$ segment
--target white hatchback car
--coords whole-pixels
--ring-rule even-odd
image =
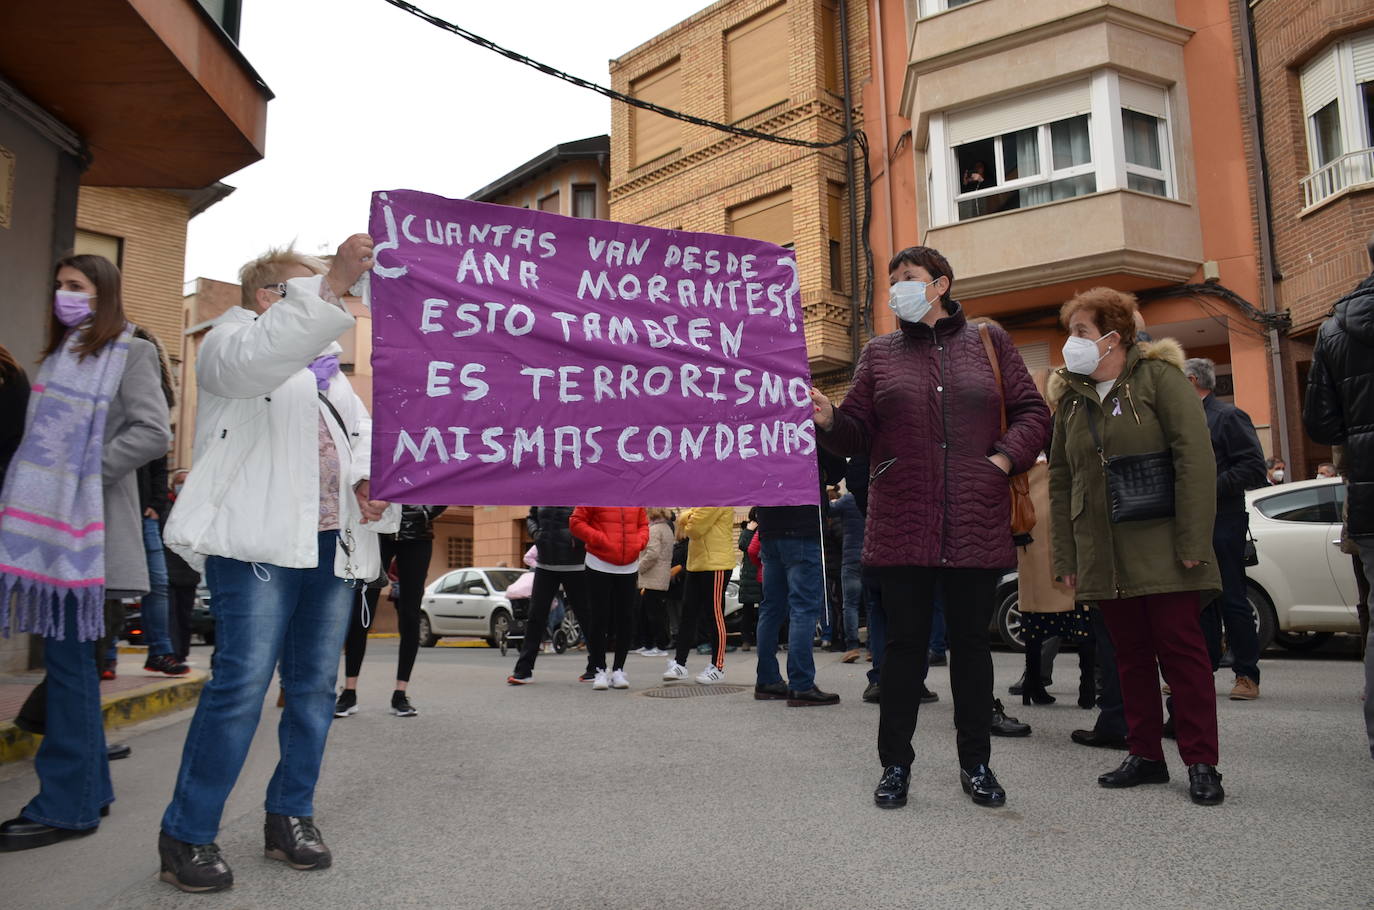
[[[511,621],[510,602],[504,595],[504,591],[528,570],[499,567],[474,567],[454,570],[442,576],[427,586],[421,602],[420,643],[422,647],[432,647],[444,636],[482,637],[493,647],[498,646]]]
[[[1346,487],[1338,478],[1324,478],[1262,488],[1246,493],[1251,533],[1255,540],[1259,563],[1247,568],[1248,596],[1256,612],[1262,647],[1274,641],[1290,649],[1315,648],[1335,633],[1360,633],[1356,609],[1356,584],[1351,557],[1339,551]]]

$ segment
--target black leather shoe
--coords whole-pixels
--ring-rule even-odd
[[[840,703],[840,696],[836,693],[827,693],[816,687],[803,692],[789,691],[787,704],[794,707],[834,705]]]
[[[128,744],[122,743],[115,743],[113,744],[107,744],[107,760],[112,761],[128,758],[131,754],[131,748]]]
[[[1105,788],[1127,788],[1145,784],[1167,783],[1170,779],[1166,762],[1150,760],[1136,755],[1129,755],[1116,770],[1101,775],[1098,779],[1099,785]]]
[[[312,870],[329,868],[332,863],[332,854],[323,841],[320,832],[313,822],[313,817],[295,817],[268,813],[264,824],[265,842],[265,855],[269,858],[281,860],[297,870]]]
[[[960,778],[962,789],[969,794],[974,804],[991,807],[1000,807],[1005,805],[1006,793],[987,764],[981,764],[971,769],[961,769]]]
[[[187,893],[204,893],[222,891],[231,887],[233,883],[233,874],[221,855],[218,845],[214,843],[195,845],[179,841],[164,832],[159,832],[158,847],[161,863],[160,879]]]
[[[21,816],[0,823],[0,852],[11,852],[43,847],[69,839],[83,837],[94,833],[98,827],[82,829],[70,829],[54,827],[27,819]]]
[[[1127,749],[1126,738],[1102,733],[1095,730],[1075,730],[1071,732],[1071,740],[1077,744],[1091,747],[1115,749]]]
[[[1031,726],[1020,722],[1015,718],[1007,715],[1000,699],[994,699],[992,721],[990,732],[993,735],[1005,737],[1022,737],[1029,736],[1032,731]]]
[[[789,696],[789,691],[785,683],[780,682],[762,685],[756,685],[754,689],[754,698],[757,700],[786,700]]]
[[[885,768],[878,785],[874,792],[874,803],[881,808],[899,808],[906,805],[910,778],[910,766],[892,765]]]
[[[871,682],[865,689],[862,696],[862,701],[866,703],[879,703],[880,699],[880,687],[878,682]]]
[[[1190,766],[1188,770],[1190,784],[1189,788],[1190,796],[1193,802],[1200,805],[1217,805],[1223,802],[1225,794],[1221,783],[1222,775],[1216,770],[1215,766],[1199,763]]]
[[[948,662],[946,654],[937,654],[931,651],[928,655],[928,666],[937,667],[946,666]]]
[[[939,695],[931,690],[922,683],[922,691],[920,697],[921,704],[925,704],[934,703],[939,701]]]

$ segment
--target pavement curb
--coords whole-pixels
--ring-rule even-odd
[[[137,723],[194,705],[210,674],[203,670],[194,670],[189,674],[171,684],[160,680],[136,689],[115,693],[102,698],[102,711],[105,729],[109,730]],[[35,755],[42,737],[23,731],[9,721],[2,721],[0,725],[0,764],[25,760]]]

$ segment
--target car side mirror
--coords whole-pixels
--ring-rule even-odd
[[[479,582],[472,582],[467,585],[466,589],[467,593],[478,596],[487,596],[490,592],[486,586]]]

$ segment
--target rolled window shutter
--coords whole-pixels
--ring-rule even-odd
[[[662,156],[681,147],[681,122],[640,108],[631,108],[631,128],[633,140],[633,164],[638,165]],[[674,61],[631,82],[631,94],[635,97],[674,110],[679,110],[681,99],[681,81],[679,61]]]
[[[1336,99],[1338,90],[1338,76],[1335,53],[1328,51],[1304,67],[1300,76],[1304,116],[1310,116],[1332,101]]]
[[[729,112],[729,120],[736,121],[786,100],[789,96],[788,53],[788,23],[785,3],[774,7],[726,32]]]
[[[1088,81],[1077,81],[1035,93],[1004,100],[949,114],[947,118],[948,143],[952,146],[1053,122],[1091,112],[1091,97]]]
[[[1355,79],[1356,84],[1374,81],[1374,32],[1370,32],[1351,40],[1351,49]]]
[[[792,208],[791,190],[787,189],[738,206],[730,210],[731,233],[736,236],[747,237],[786,246],[793,241]]]
[[[1120,101],[1123,108],[1156,117],[1161,120],[1166,118],[1166,90],[1160,87],[1124,79],[1119,80]]]

